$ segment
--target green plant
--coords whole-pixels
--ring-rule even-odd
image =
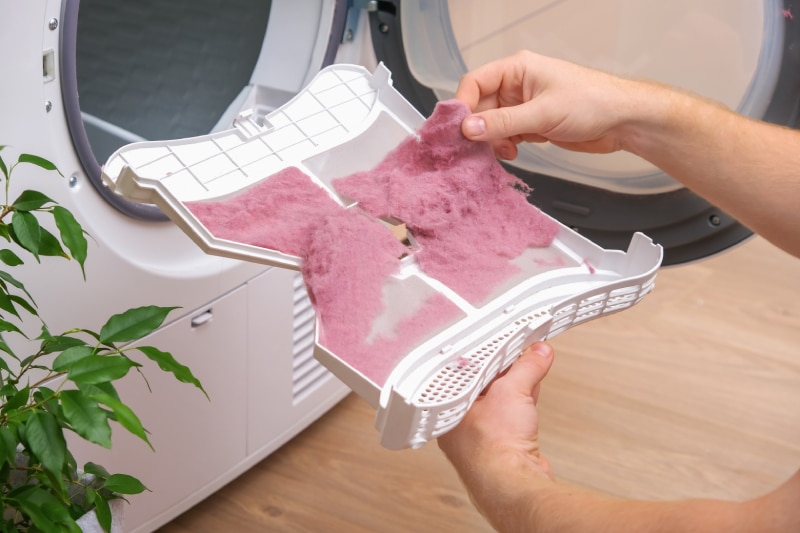
[[[101,466],[91,463],[79,468],[67,445],[64,431],[72,431],[84,439],[106,447],[111,447],[111,420],[150,444],[146,431],[136,414],[121,400],[113,384],[133,369],[140,372],[141,364],[128,357],[132,350],[142,354],[182,382],[193,384],[205,392],[190,370],[175,360],[171,354],[150,346],[126,347],[127,343],[140,339],[160,326],[173,308],[150,306],[132,309],[111,317],[98,332],[78,327],[59,334],[51,333],[38,313],[35,301],[24,285],[7,271],[24,263],[12,248],[29,253],[38,263],[42,255],[76,260],[85,278],[85,262],[88,248],[85,231],[69,211],[37,190],[25,190],[9,202],[9,188],[14,169],[19,165],[32,165],[63,176],[54,164],[38,156],[21,154],[9,168],[0,156],[0,171],[5,182],[5,200],[0,203],[0,236],[7,244],[0,247],[0,387],[0,499],[4,513],[0,522],[0,531],[81,531],[74,521],[93,509],[101,525],[108,531],[111,523],[110,500],[148,490],[138,479],[124,474],[110,474]],[[41,333],[35,340],[28,339],[21,328],[24,315],[41,323]],[[25,356],[15,353],[7,339],[8,335],[21,335],[33,353]],[[59,236],[46,229],[39,219],[51,216]]]

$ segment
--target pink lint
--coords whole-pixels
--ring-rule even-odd
[[[333,185],[337,192],[358,201],[360,207],[377,217],[391,217],[405,223],[420,245],[416,257],[426,274],[442,281],[474,305],[480,305],[496,286],[520,270],[510,262],[528,247],[549,246],[558,231],[558,224],[527,202],[529,188],[520,180],[504,170],[495,158],[488,143],[470,141],[461,134],[460,124],[469,113],[467,106],[454,99],[439,103],[416,137],[408,137],[374,169],[335,180]]]
[[[393,368],[409,351],[465,314],[441,293],[423,294],[411,314],[396,318],[391,331],[376,331],[375,323],[392,303],[383,300],[387,284],[400,269],[400,256],[413,254],[424,272],[444,283],[477,306],[500,284],[519,270],[510,261],[530,246],[549,246],[559,227],[527,201],[528,188],[496,162],[488,144],[469,141],[461,135],[460,124],[469,110],[457,101],[441,102],[416,137],[408,137],[373,170],[335,180],[334,186],[338,192],[358,201],[358,207],[343,208],[297,167],[286,168],[231,198],[214,201],[190,202],[185,205],[215,237],[271,249],[301,258],[303,278],[318,316],[320,344],[381,387]],[[388,217],[404,221],[420,246],[416,251],[405,247],[377,218]]]

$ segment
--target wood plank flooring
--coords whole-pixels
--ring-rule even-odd
[[[560,480],[618,496],[649,499],[704,497],[739,499],[755,496],[776,486],[800,467],[800,263],[758,237],[725,254],[690,265],[661,269],[654,292],[633,309],[571,329],[551,341],[557,350],[554,366],[543,386],[540,403],[543,448]],[[373,425],[374,412],[353,394],[299,436],[206,501],[162,528],[163,533],[246,532],[456,532],[475,533],[492,531],[471,506],[457,478],[433,442],[417,451],[390,452],[380,447]]]

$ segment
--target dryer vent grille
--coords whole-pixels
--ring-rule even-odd
[[[332,374],[313,357],[315,336],[315,314],[309,297],[306,291],[302,276],[296,275],[294,281],[293,316],[292,400],[294,406],[301,402],[331,378]]]

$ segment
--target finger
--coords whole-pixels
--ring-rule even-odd
[[[552,356],[554,352],[551,345],[545,342],[538,342],[528,348],[542,354],[552,360]],[[541,381],[535,385],[532,391],[532,396],[535,404],[537,405],[541,386]],[[549,373],[549,367],[548,370]]]
[[[516,158],[518,154],[518,149],[516,143],[507,139],[503,139],[492,143],[493,152],[497,158],[505,160],[512,160]]]
[[[475,111],[481,98],[481,90],[473,74],[464,75],[459,82],[455,95],[455,98],[468,106],[471,111]]]
[[[548,142],[547,138],[537,135],[524,135],[509,139],[504,139],[493,141],[491,143],[494,155],[499,159],[506,160],[514,160],[519,154],[519,150],[518,145],[522,143],[541,143]]]
[[[513,138],[541,140],[547,139],[546,132],[552,128],[551,123],[553,119],[548,113],[542,111],[538,100],[531,100],[522,104],[485,110],[466,117],[462,123],[462,132],[467,138],[477,141],[494,141],[502,139]]]
[[[506,77],[508,70],[508,59],[499,59],[480,66],[463,76],[460,80],[454,97],[464,103],[474,112],[485,106],[487,100],[495,100],[497,93]],[[497,106],[495,101],[492,107]]]
[[[553,359],[553,351],[551,346],[544,342],[537,342],[526,350],[511,366],[503,380],[503,388],[511,392],[534,396],[535,389],[551,368]]]

